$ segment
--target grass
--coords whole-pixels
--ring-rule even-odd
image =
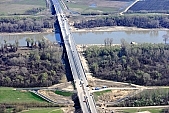
[[[99,96],[105,94],[103,93],[111,92],[111,90],[103,90],[105,91],[95,92],[94,91],[94,95]]]
[[[55,93],[56,94],[64,96],[70,96],[74,93],[69,92],[56,90]]]
[[[110,1],[104,0],[100,1],[84,0],[85,1],[78,0],[74,0],[74,2],[65,2],[65,3],[70,9],[70,10],[81,13],[92,13],[90,12],[97,13],[101,13],[99,12],[106,13],[117,13],[124,8],[129,5],[131,1],[129,0],[113,1],[114,0]],[[96,7],[90,7],[91,4],[96,4]]]
[[[123,113],[134,113],[139,112],[148,111],[152,113],[159,113],[163,110],[160,108],[145,108],[143,109],[131,109],[119,110]]]
[[[98,96],[100,96],[104,94],[104,93],[111,92],[111,90],[103,90],[105,91],[95,92],[93,94],[95,101],[98,101]]]
[[[5,113],[12,113],[13,112],[13,108],[7,108]]]
[[[33,8],[45,7],[46,6],[45,1],[46,0],[0,0],[0,14],[1,16],[15,14],[24,14],[24,12]]]
[[[76,4],[68,3],[67,6],[72,8],[73,9],[77,10],[75,11],[81,12],[86,9],[88,8],[88,7],[82,4]]]
[[[13,3],[18,4],[32,5],[34,5],[43,6],[41,7],[45,6],[45,0],[18,0],[18,1]]]
[[[14,88],[2,87],[0,87],[0,103],[25,103],[40,102],[46,102],[46,101],[34,94],[28,91],[24,91],[14,90]]]
[[[75,10],[79,12],[84,13],[97,12],[103,11],[104,12],[110,12],[115,11],[118,9],[106,7],[99,7],[93,8],[86,5],[81,4],[77,4],[67,3],[68,7],[70,7]]]
[[[61,109],[51,108],[39,108],[35,109],[31,109],[27,111],[21,112],[24,113],[64,113]]]

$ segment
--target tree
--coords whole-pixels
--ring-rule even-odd
[[[113,40],[112,38],[107,38],[105,39],[104,40],[105,46],[110,45],[111,47]]]
[[[123,70],[124,70],[126,63],[126,57],[124,56],[123,55],[121,61],[122,59],[122,66]]]
[[[163,41],[165,42],[165,45],[169,37],[168,34],[166,34],[161,37],[163,37]]]
[[[15,40],[16,50],[17,51],[19,45],[19,41],[17,40]]]
[[[30,38],[26,38],[27,46],[28,48],[29,46],[30,41],[31,43],[31,39]]]
[[[146,85],[147,83],[150,79],[150,74],[146,73],[143,74],[143,79],[145,83]]]
[[[38,41],[38,46],[40,51],[42,47],[42,42],[40,41]]]
[[[24,111],[24,106],[20,106],[18,105],[14,107],[14,113],[17,113],[22,111],[23,109]]]
[[[7,53],[7,42],[8,41],[4,40],[4,49]]]
[[[5,105],[0,105],[0,113],[6,113],[6,109]]]
[[[110,47],[112,45],[113,41],[113,39],[111,37],[109,41],[110,43]]]
[[[33,48],[34,44],[34,39],[31,38],[31,48]]]
[[[105,46],[107,46],[109,41],[109,38],[105,38],[107,39],[104,39]]]
[[[46,39],[42,38],[41,46],[43,50],[43,53],[46,45],[45,42],[45,40]]]
[[[97,63],[93,63],[91,67],[91,70],[96,73],[97,72],[99,68]]]

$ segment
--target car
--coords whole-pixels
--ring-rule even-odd
[[[95,90],[99,90],[100,88],[99,87],[95,87]]]
[[[107,88],[107,86],[102,86],[102,88]]]
[[[80,84],[84,84],[84,83],[81,79]]]
[[[83,97],[86,99],[89,97],[85,96]]]

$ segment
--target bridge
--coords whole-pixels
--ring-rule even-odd
[[[66,17],[62,10],[62,9],[58,0],[51,0],[51,8],[52,14],[56,16],[55,28],[55,32],[59,34],[60,35],[55,37],[59,39],[57,39],[60,44],[61,45],[63,46],[63,50],[65,54],[64,54],[67,58],[67,60],[65,62],[69,65],[68,67],[70,70],[70,76],[72,75],[73,78],[71,79],[74,81],[81,108],[82,112],[85,113],[97,113],[96,106],[93,96],[90,92],[89,90],[88,83],[85,73],[80,60],[78,52],[77,52],[75,43],[70,31],[70,28]]]

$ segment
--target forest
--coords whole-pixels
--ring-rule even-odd
[[[102,27],[107,26],[124,26],[129,27],[148,28],[169,28],[169,16],[156,15],[152,15],[150,16],[118,16],[106,17],[102,17],[94,19],[88,20],[83,20],[79,22],[74,21],[74,27],[77,28],[81,29],[86,28]],[[54,18],[56,17],[52,16],[54,17],[12,17],[14,18],[2,17],[0,19],[0,32],[6,32],[10,33],[17,32],[42,32],[46,29],[49,28],[53,28]]]
[[[132,107],[147,106],[156,106],[165,105],[169,105],[169,89],[147,89],[149,90],[144,90],[144,91],[132,97],[128,97],[126,100],[121,102],[114,106],[119,106]],[[167,111],[166,113],[168,113]]]
[[[90,69],[93,74],[93,76],[102,79],[112,80],[114,81],[132,83],[140,85],[151,86],[165,86],[169,85],[169,79],[168,75],[169,71],[169,45],[167,44],[152,44],[148,43],[138,44],[131,44],[127,43],[123,38],[121,41],[121,45],[112,46],[112,40],[110,44],[108,44],[106,40],[105,42],[105,46],[104,47],[100,46],[89,46],[85,51],[85,56],[88,62],[89,66]]]
[[[17,32],[42,32],[47,28],[53,28],[54,18],[55,17],[46,17],[48,16],[44,17],[44,16],[42,17],[1,17],[0,20],[0,32],[6,32],[10,33]],[[28,13],[30,13],[33,11],[28,11]],[[36,13],[36,8],[35,11]]]
[[[0,50],[0,86],[17,87],[33,87],[50,86],[54,84],[57,84],[65,74],[65,70],[63,65],[61,61],[62,49],[58,46],[44,39],[38,41],[34,41],[34,39],[27,38],[26,41],[27,42],[27,46],[18,47],[19,43],[17,40],[14,44],[8,43],[8,42],[4,40],[4,44],[1,45]]]
[[[126,16],[118,16],[106,17],[102,17],[94,19],[87,20],[83,20],[79,22],[78,21],[74,23],[74,27],[77,28],[81,29],[86,28],[102,27],[107,26],[122,26],[131,27],[146,28],[144,29],[153,28],[169,28],[169,16],[161,15],[135,15],[133,16],[130,15]]]

